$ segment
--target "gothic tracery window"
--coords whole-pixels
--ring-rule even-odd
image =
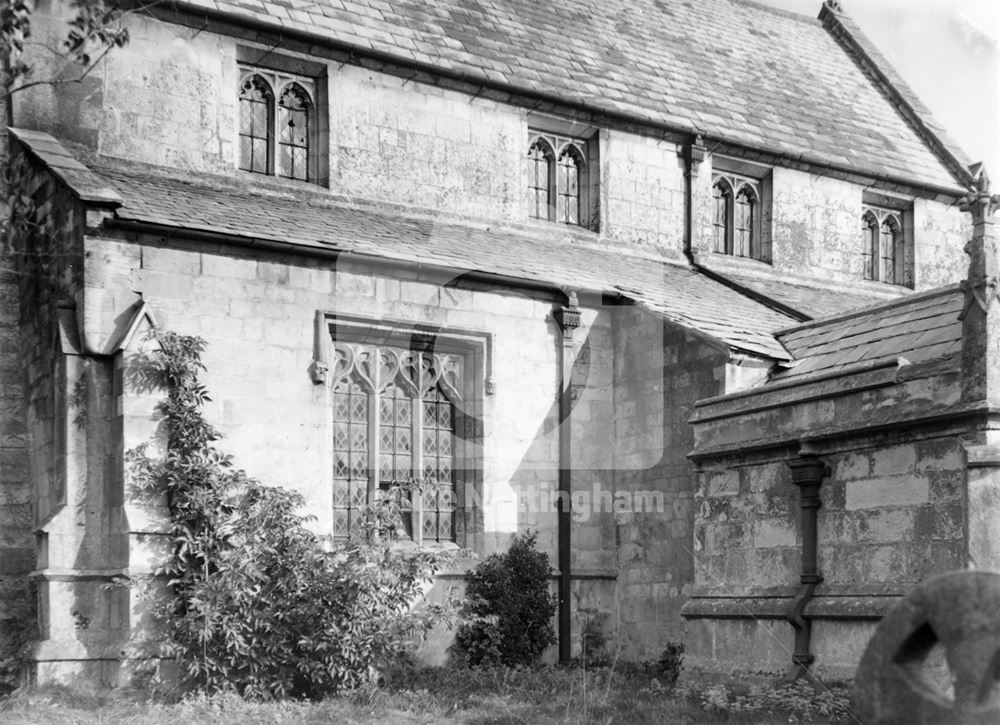
[[[356,531],[366,507],[395,484],[418,484],[403,514],[403,534],[417,542],[447,542],[455,540],[456,462],[460,403],[464,386],[464,359],[461,355],[404,349],[399,347],[347,343],[337,345],[333,392],[334,460],[333,483],[333,537],[346,538]]]
[[[579,152],[573,147],[569,146],[561,154],[558,161],[558,175],[557,182],[558,196],[557,221],[569,224],[578,224],[580,219],[580,193],[579,184],[582,161]]]
[[[268,174],[271,167],[270,152],[273,122],[273,92],[266,80],[258,74],[253,74],[245,79],[241,85],[240,98],[240,168],[257,173]]]
[[[713,186],[714,215],[713,230],[713,251],[720,253],[730,253],[729,238],[729,230],[730,208],[732,204],[732,197],[731,188],[725,180],[719,180]]]
[[[898,211],[871,206],[866,206],[862,218],[862,243],[863,277],[866,279],[900,285],[905,284],[903,269],[904,265],[904,239],[901,215]]]
[[[713,252],[762,260],[766,260],[768,255],[764,251],[760,213],[760,182],[754,179],[748,179],[737,176],[717,173],[713,178]]]
[[[240,87],[239,168],[251,172],[308,181],[315,180],[316,152],[314,140],[316,107],[313,99],[314,85],[311,80],[263,69],[243,69]]]
[[[308,180],[309,135],[309,117],[311,102],[307,93],[298,83],[292,83],[283,91],[278,106],[279,147],[278,170],[279,175],[295,179]]]
[[[590,177],[591,159],[587,157],[588,142],[582,139],[570,138],[546,133],[534,132],[528,148],[528,214],[530,218],[539,219],[579,226],[591,227],[593,222],[589,209],[590,185],[593,181]]]
[[[734,227],[734,248],[733,253],[737,256],[760,258],[756,248],[761,241],[756,237],[755,212],[757,204],[756,194],[751,186],[744,184],[735,198],[734,205],[735,212]]]
[[[552,163],[551,151],[547,144],[539,140],[532,144],[528,151],[529,177],[528,183],[529,203],[529,217],[537,219],[548,219],[549,215]]]

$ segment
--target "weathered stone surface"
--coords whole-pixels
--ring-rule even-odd
[[[993,725],[1000,721],[1000,573],[980,571],[954,571],[928,580],[895,606],[879,625],[864,654],[856,674],[854,696],[855,713],[865,725]],[[952,673],[954,692],[953,697],[933,682],[924,670],[929,653],[938,642],[944,647],[947,664]]]

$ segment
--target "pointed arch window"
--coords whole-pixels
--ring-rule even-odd
[[[305,181],[315,181],[317,177],[315,82],[311,79],[303,78],[280,72],[257,68],[241,68],[240,99],[239,168],[250,172],[278,176]]]
[[[862,216],[862,244],[863,275],[865,279],[900,285],[906,284],[904,269],[905,265],[905,243],[902,213],[897,210],[866,206]]]
[[[734,203],[735,216],[734,223],[734,249],[733,253],[737,256],[759,258],[758,248],[760,244],[756,223],[757,195],[753,187],[748,184],[744,183],[736,195]]]
[[[557,221],[569,224],[579,224],[580,216],[580,189],[579,184],[583,160],[578,150],[573,145],[569,145],[561,152],[558,162],[557,195],[558,193]]]
[[[761,182],[755,179],[750,179],[728,174],[715,173],[713,177],[713,252],[761,260],[767,260],[763,243],[760,205],[761,195]]]
[[[465,355],[376,344],[336,343],[334,359],[333,406],[333,538],[347,538],[359,530],[365,508],[397,484],[417,484],[410,499],[404,502],[402,535],[419,543],[443,543],[456,541],[457,478],[469,433],[465,412],[469,389]]]
[[[732,254],[729,241],[730,217],[730,210],[733,204],[731,187],[725,179],[719,179],[713,185],[714,220],[713,225],[713,251],[724,254]]]
[[[552,173],[552,153],[551,148],[544,140],[538,139],[530,147],[528,153],[528,167],[529,179],[528,184],[529,206],[529,214],[531,218],[549,220],[550,195],[553,184]]]
[[[273,102],[274,96],[271,85],[259,74],[255,73],[244,78],[240,91],[240,168],[255,173],[268,174],[271,167],[271,140],[273,136]]]
[[[528,169],[528,217],[590,228],[594,228],[596,215],[591,214],[590,201],[595,180],[590,172],[592,161],[587,151],[594,145],[585,139],[565,137],[554,134],[532,131],[527,153]]]
[[[308,94],[300,84],[296,82],[288,85],[282,93],[278,106],[279,149],[278,174],[290,178],[304,180],[309,180],[309,152],[310,136],[309,119],[312,102]]]

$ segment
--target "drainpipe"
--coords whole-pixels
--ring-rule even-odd
[[[811,621],[803,616],[804,609],[813,597],[815,588],[824,580],[818,570],[817,551],[817,515],[821,503],[819,491],[823,478],[830,473],[829,467],[814,455],[800,454],[798,458],[789,461],[793,483],[800,489],[802,551],[801,558],[800,592],[789,606],[787,618],[795,631],[795,641],[791,667],[787,675],[788,680],[796,680],[805,675],[815,658],[810,651],[811,639]]]
[[[572,399],[573,333],[580,324],[581,315],[575,291],[568,291],[566,304],[557,307],[554,311],[554,318],[562,333],[558,354],[561,373],[558,398],[559,420],[559,456],[557,518],[557,534],[559,577],[558,582],[558,641],[560,662],[569,662],[571,658],[571,540],[570,536],[572,480],[571,472],[572,460],[572,438],[571,419]]]
[[[693,177],[697,176],[698,166],[705,160],[706,150],[701,136],[697,135],[683,147],[681,154],[684,161],[685,209],[685,224],[683,246],[684,255],[690,264],[695,265],[695,259],[693,251],[693,242],[695,235]]]

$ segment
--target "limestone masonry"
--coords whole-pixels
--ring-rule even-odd
[[[131,38],[80,83],[36,87],[14,95],[7,161],[34,203],[37,227],[0,266],[0,523],[3,579],[29,575],[38,585],[41,639],[32,656],[38,682],[86,679],[114,687],[158,666],[155,629],[138,589],[108,583],[149,578],[167,550],[163,506],[131,487],[125,454],[153,437],[156,396],[132,386],[127,370],[155,328],[204,337],[209,420],[225,435],[221,446],[253,477],[303,493],[317,533],[333,542],[349,536],[360,508],[388,483],[412,478],[437,484],[415,502],[407,530],[416,545],[469,552],[428,594],[439,599],[478,559],[507,546],[512,533],[533,529],[558,570],[560,659],[581,655],[584,630],[625,659],[656,659],[669,642],[684,642],[688,663],[841,673],[853,672],[876,623],[901,596],[930,576],[955,568],[1000,569],[1000,500],[998,263],[988,176],[958,149],[836,2],[824,2],[816,19],[737,1],[562,0],[270,2],[199,0],[137,7],[126,16]],[[35,10],[34,35],[53,42],[64,35],[68,4],[57,0]],[[430,663],[446,658],[447,632],[424,648]]]

